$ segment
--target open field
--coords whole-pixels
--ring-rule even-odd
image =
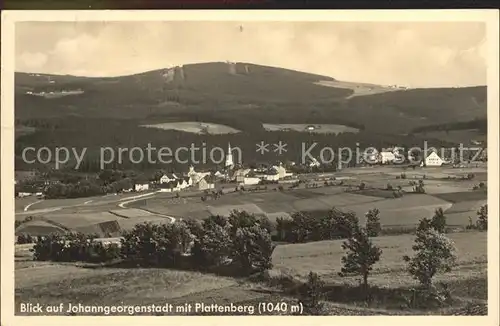
[[[354,92],[346,98],[350,98],[358,96],[362,96],[371,95],[388,92],[402,90],[397,88],[393,88],[386,86],[379,85],[366,83],[360,83],[341,81],[319,81],[314,84],[327,87],[332,87],[339,88],[348,89]]]
[[[144,125],[141,127],[152,128],[156,128],[164,130],[174,130],[188,132],[198,134],[229,134],[241,132],[234,128],[227,126],[219,124],[202,122],[173,122],[171,123],[162,123],[151,125]]]
[[[256,214],[267,215],[274,219],[282,213],[286,215],[299,211],[327,211],[334,207],[346,211],[352,211],[356,213],[362,223],[364,223],[364,216],[367,211],[373,208],[379,208],[382,226],[415,226],[421,218],[432,216],[437,208],[448,209],[452,207],[452,203],[446,201],[427,194],[407,194],[400,198],[387,198],[348,193],[343,192],[331,195],[321,195],[318,189],[302,189],[283,192],[251,193],[242,195],[238,193],[225,195],[216,201],[210,200],[203,202],[197,198],[188,198],[176,204],[172,203],[165,205],[165,200],[153,198],[138,202],[136,207],[143,208],[162,214],[171,215],[175,217],[192,218],[204,218],[212,214],[227,215],[233,210],[245,210]],[[469,219],[448,219],[449,225],[466,225]],[[311,196],[306,199],[302,199],[307,191]]]
[[[290,191],[285,185],[285,191],[278,191],[270,184],[268,189],[256,192],[228,192],[217,200],[209,199],[203,202],[200,193],[181,192],[181,198],[173,198],[172,194],[148,192],[139,194],[122,194],[88,198],[43,200],[34,204],[25,212],[24,207],[39,200],[32,198],[24,198],[16,199],[16,220],[22,220],[29,216],[42,216],[45,220],[65,229],[93,232],[97,229],[99,235],[103,232],[99,224],[114,224],[113,229],[130,229],[136,222],[149,220],[155,223],[166,223],[166,216],[177,218],[192,218],[201,219],[213,214],[227,215],[233,210],[244,210],[261,215],[267,215],[272,221],[279,217],[285,217],[298,211],[310,211],[321,215],[333,207],[343,210],[355,212],[363,224],[365,212],[376,207],[380,210],[381,223],[385,227],[415,226],[421,218],[432,217],[436,208],[441,208],[446,211],[447,223],[451,226],[468,226],[470,215],[475,221],[476,212],[487,199],[487,192],[480,190],[473,191],[472,187],[487,177],[484,167],[455,169],[447,167],[433,168],[404,169],[396,166],[376,166],[363,168],[350,168],[330,175],[337,179],[334,183],[345,182],[342,186],[323,187],[322,174],[301,175],[303,182],[319,184],[319,188],[307,188],[303,185]],[[412,194],[413,188],[408,183],[425,177],[426,194]],[[392,191],[384,190],[389,183],[395,190],[399,185],[406,193],[402,198],[393,198]],[[468,173],[475,173],[475,178],[471,180],[460,179]],[[396,179],[403,170],[408,177],[405,179]],[[366,184],[365,190],[359,190],[358,185],[362,182]],[[232,184],[225,189],[231,191]],[[454,179],[446,176],[461,178]]]
[[[340,278],[338,274],[341,266],[341,257],[345,254],[341,247],[342,240],[334,240],[308,243],[304,244],[293,244],[281,245],[276,248],[273,255],[274,270],[298,277],[305,278],[311,269],[330,281],[355,281],[351,278]],[[404,270],[405,264],[401,257],[405,255],[412,255],[413,235],[401,235],[399,236],[389,236],[373,238],[373,242],[383,250],[381,261],[374,265],[373,274],[369,281],[374,284],[393,287],[414,285],[415,283]],[[466,278],[472,275],[485,275],[487,259],[487,233],[482,232],[449,233],[449,237],[456,245],[459,266],[452,275],[456,278]]]
[[[228,214],[234,208],[268,216],[272,221],[279,217],[285,217],[298,210],[325,211],[335,206],[343,211],[354,211],[364,224],[364,215],[369,209],[379,208],[382,225],[386,227],[415,226],[421,218],[433,216],[435,208],[444,208],[448,226],[466,226],[470,215],[475,220],[477,209],[486,202],[486,192],[469,190],[478,180],[453,180],[433,179],[432,175],[441,177],[448,172],[445,168],[424,171],[428,178],[424,181],[430,191],[426,194],[407,193],[401,198],[387,198],[384,188],[389,182],[395,188],[399,185],[406,186],[411,179],[395,179],[403,170],[393,167],[348,169],[334,175],[339,178],[346,177],[345,183],[352,184],[354,193],[346,192],[348,187],[338,186],[307,188],[279,191],[270,190],[261,192],[227,193],[216,200],[201,201],[200,194],[191,196],[181,193],[181,198],[173,198],[172,194],[158,193],[141,198],[123,207],[117,206],[136,196],[129,194],[93,198],[91,203],[82,205],[72,200],[57,200],[46,206],[64,206],[61,210],[41,214],[48,221],[35,220],[22,226],[39,232],[45,228],[59,229],[57,225],[80,232],[116,237],[123,231],[132,229],[135,224],[147,221],[160,224],[171,223],[169,219],[151,212],[177,217],[203,218],[211,214]],[[71,264],[60,264],[28,261],[32,253],[22,250],[16,246],[16,281],[15,290],[16,302],[43,302],[47,304],[58,304],[62,301],[86,304],[156,304],[166,302],[182,305],[187,302],[256,304],[263,301],[286,302],[295,300],[268,285],[252,283],[246,280],[188,271],[157,269],[90,268]],[[338,274],[344,252],[341,247],[342,240],[295,244],[279,244],[273,254],[273,267],[270,276],[286,275],[303,281],[311,270],[319,273],[329,286],[333,288],[357,285],[359,280],[354,277],[340,278]],[[487,300],[487,232],[464,232],[448,234],[457,247],[458,265],[451,273],[436,276],[436,281],[448,283],[450,292],[461,302],[474,300],[479,302]],[[407,235],[383,236],[372,239],[383,251],[381,261],[376,264],[368,282],[379,287],[384,291],[396,291],[417,284],[406,272],[402,257],[406,254],[412,255],[413,235]],[[429,314],[400,308],[398,303],[376,303],[368,309],[360,302],[339,298],[329,298],[325,305],[332,315],[354,315]],[[322,185],[322,181],[310,181],[321,176],[310,175],[304,180]],[[363,192],[355,189],[360,182],[365,182],[367,187]],[[467,174],[467,169],[460,171],[449,169],[451,174]],[[422,169],[414,172],[415,179],[424,174]],[[445,314],[446,310],[432,313]]]
[[[359,132],[359,129],[343,125],[333,124],[276,124],[264,123],[263,126],[265,130],[270,131],[294,131],[303,132],[322,133],[326,133],[328,134],[333,133],[337,134],[340,133],[349,132],[354,133]]]
[[[471,145],[471,140],[479,141],[483,142],[487,140],[487,135],[483,133],[476,129],[470,129],[466,130],[460,130],[438,131],[424,132],[417,134],[428,139],[440,139],[442,140],[460,144],[467,146]]]
[[[226,277],[196,272],[152,268],[148,269],[138,268],[127,269],[119,268],[91,268],[68,263],[53,263],[28,261],[20,259],[15,262],[15,294],[16,306],[21,302],[42,302],[46,305],[58,305],[61,301],[89,305],[114,305],[118,304],[133,305],[162,304],[166,301],[175,305],[182,305],[187,302],[222,303],[255,303],[260,301],[293,302],[292,298],[263,284],[258,284]],[[282,273],[303,281],[310,270],[319,273],[329,286],[356,285],[357,281],[354,277],[340,278],[337,274],[341,265],[340,259],[344,254],[340,246],[342,241],[323,241],[306,244],[279,245],[273,255],[274,268],[269,274],[278,276]],[[486,233],[474,232],[449,234],[456,246],[458,254],[458,266],[450,273],[436,276],[436,281],[446,282],[454,296],[470,300],[486,300]],[[382,248],[383,252],[381,261],[377,263],[369,279],[370,284],[392,289],[411,286],[416,284],[404,269],[403,255],[411,253],[412,235],[373,238],[374,242]],[[332,314],[348,315],[355,314],[403,314],[411,312],[396,308],[388,309],[357,307],[357,303],[349,303],[332,299],[325,303]]]
[[[40,200],[35,197],[37,196],[30,196],[28,197],[20,198],[16,198],[15,201],[15,212],[23,212],[25,207],[38,201]]]
[[[40,235],[44,235],[53,233],[58,234],[62,234],[67,233],[65,229],[61,227],[48,222],[43,220],[34,220],[23,224],[16,229],[16,235],[23,234],[28,234],[36,236]]]

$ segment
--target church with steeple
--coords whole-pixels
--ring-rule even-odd
[[[230,143],[228,143],[228,150],[226,154],[225,167],[226,171],[233,169],[234,165],[234,163],[231,148]]]

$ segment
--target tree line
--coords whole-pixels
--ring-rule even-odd
[[[90,236],[81,234],[55,235],[38,238],[33,248],[34,260],[105,262],[117,260],[130,266],[155,267],[196,270],[207,272],[224,273],[235,276],[260,274],[272,268],[272,254],[276,247],[271,238],[273,227],[269,220],[244,212],[233,211],[228,217],[215,215],[201,220],[182,220],[176,223],[159,225],[148,223],[137,224],[131,231],[124,232],[119,245],[95,241],[96,236]],[[450,301],[450,294],[436,287],[433,281],[436,274],[450,272],[456,263],[456,253],[453,244],[446,236],[446,218],[442,210],[438,209],[432,219],[421,219],[415,234],[412,256],[406,255],[402,257],[406,264],[406,271],[421,284],[414,291],[414,296],[410,299],[412,307],[430,307],[441,306]],[[383,251],[371,240],[380,233],[379,211],[375,209],[368,211],[366,224],[362,226],[354,214],[341,214],[339,210],[332,209],[332,220],[323,219],[319,225],[339,232],[344,239],[341,246],[345,253],[340,262],[341,268],[338,276],[345,277],[357,276],[361,278],[360,291],[367,301],[371,300],[371,289],[369,285],[369,278],[374,266],[383,258]],[[307,281],[301,285],[296,294],[299,302],[303,305],[305,314],[325,314],[324,304],[325,284],[317,273],[310,272]],[[487,206],[483,206],[478,212],[478,225],[482,225],[482,230],[487,230]],[[300,226],[307,229],[301,234],[311,241],[315,240],[311,228],[305,223]],[[336,221],[342,226],[336,225],[331,221]]]

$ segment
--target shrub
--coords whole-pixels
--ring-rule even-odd
[[[442,208],[435,209],[435,213],[430,223],[430,226],[440,233],[445,233],[446,223],[446,216],[445,216]]]
[[[266,229],[269,234],[272,234],[276,229],[276,227],[268,217],[262,217],[258,220],[258,223],[262,228]]]
[[[379,235],[381,231],[381,227],[379,213],[380,213],[378,209],[375,208],[366,213],[366,231],[368,236],[371,237],[375,237]]]
[[[468,225],[466,227],[467,230],[477,229],[477,221],[475,225],[472,221],[472,219],[469,215],[468,220]]]
[[[194,237],[191,234],[187,225],[183,223],[165,224],[159,225],[146,222],[135,226],[133,230],[124,233],[121,242],[121,255],[127,261],[136,263],[142,266],[176,266],[178,258],[187,252]]]
[[[234,210],[232,211],[231,211],[229,216],[227,220],[230,225],[231,233],[231,234],[235,234],[237,229],[241,228],[250,227],[254,226],[258,224],[258,220],[256,216],[253,214],[249,213],[245,211],[240,211]]]
[[[488,219],[487,204],[483,205],[477,212],[478,217],[477,224],[477,228],[484,231],[487,230],[487,223]]]
[[[320,315],[324,314],[324,306],[321,301],[323,298],[323,293],[325,284],[317,273],[311,272],[308,275],[308,280],[299,289],[299,302],[303,308],[303,315]]]
[[[400,177],[402,178],[400,179],[406,179],[406,173],[401,173]]]
[[[219,266],[226,262],[230,255],[230,249],[231,239],[229,231],[229,224],[222,225],[221,220],[214,217],[205,219],[203,222],[203,233],[195,238],[193,246],[191,250],[193,260],[196,266],[203,269],[215,266]]]
[[[247,275],[251,274],[254,272],[262,272],[272,268],[272,259],[271,257],[275,247],[272,243],[270,235],[268,231],[255,224],[255,226],[238,228],[232,240],[232,248],[231,257],[233,261],[238,264],[242,272]]]
[[[28,244],[33,243],[35,242],[35,238],[28,234],[20,234],[17,238],[17,244]]]
[[[292,220],[290,219],[280,217],[276,219],[276,227],[277,237],[279,241],[294,242],[295,242],[294,236],[293,234],[294,224]]]
[[[443,234],[438,232],[431,227],[425,230],[417,231],[415,242],[412,248],[415,254],[412,258],[405,256],[402,258],[408,263],[407,270],[425,289],[430,290],[432,285],[432,279],[438,272],[450,272],[456,261],[455,249],[453,243]]]
[[[399,198],[403,197],[404,192],[401,190],[397,190],[393,191],[393,197],[395,198]]]
[[[57,261],[72,262],[76,261],[93,262],[105,262],[120,258],[120,248],[115,244],[105,244],[95,241],[96,235],[86,235],[79,233],[73,233],[66,235],[53,235],[45,237],[41,237],[36,241],[32,250],[34,254],[34,259],[41,261]]]
[[[421,219],[417,228],[417,232],[419,231],[423,231],[427,230],[431,228],[431,220],[428,218],[425,218]]]
[[[331,222],[335,236],[341,238],[347,238],[351,237],[353,233],[359,226],[359,221],[355,214],[351,212],[343,212],[334,208],[329,212],[329,215],[332,220]]]
[[[386,187],[386,190],[393,190],[393,187],[389,182]]]
[[[366,188],[366,184],[363,182],[361,182],[358,187],[359,190],[364,190]]]
[[[109,244],[104,244],[100,242],[93,242],[92,251],[94,252],[91,256],[89,261],[92,262],[99,263],[112,261],[121,257],[121,250],[118,244],[113,243]]]
[[[414,191],[415,193],[424,194],[426,193],[423,180],[419,180],[418,184],[414,186]]]
[[[348,251],[345,256],[341,260],[343,265],[339,276],[357,275],[361,275],[364,289],[366,294],[368,289],[368,277],[373,265],[380,260],[382,250],[372,243],[366,232],[367,231],[357,227],[352,236],[342,243],[342,248]]]
[[[291,226],[291,230],[293,242],[297,242],[300,243],[310,241],[315,238],[317,239],[319,238],[318,234],[319,230],[316,226],[317,220],[309,215],[302,212],[296,212],[291,215],[292,221]],[[313,231],[316,231],[314,236]]]

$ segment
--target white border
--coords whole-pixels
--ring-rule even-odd
[[[498,10],[330,10],[281,10],[249,11],[237,10],[215,11],[211,10],[167,11],[159,10],[155,11],[69,10],[59,11],[2,11],[1,42],[2,49],[1,64],[2,73],[1,96],[1,223],[3,231],[1,237],[1,263],[2,325],[34,325],[42,323],[49,325],[65,325],[69,322],[75,326],[92,324],[97,325],[139,324],[162,325],[169,323],[177,325],[188,325],[192,323],[208,325],[231,325],[236,322],[251,325],[256,323],[270,325],[285,323],[289,325],[330,325],[338,322],[353,325],[398,325],[402,323],[419,324],[427,322],[443,325],[499,325],[498,309],[499,305],[498,291],[499,263],[499,215],[498,194],[499,168],[498,160],[499,84],[499,14]],[[307,317],[260,317],[256,316],[242,317],[103,317],[14,317],[14,235],[12,231],[14,226],[14,193],[13,189],[14,171],[14,44],[14,24],[23,21],[232,21],[360,21],[385,22],[472,21],[487,23],[488,61],[487,83],[488,87],[488,160],[489,215],[494,217],[489,221],[488,242],[488,299],[489,313],[488,317],[450,317],[446,316],[398,317],[344,317],[336,316],[311,318]]]

